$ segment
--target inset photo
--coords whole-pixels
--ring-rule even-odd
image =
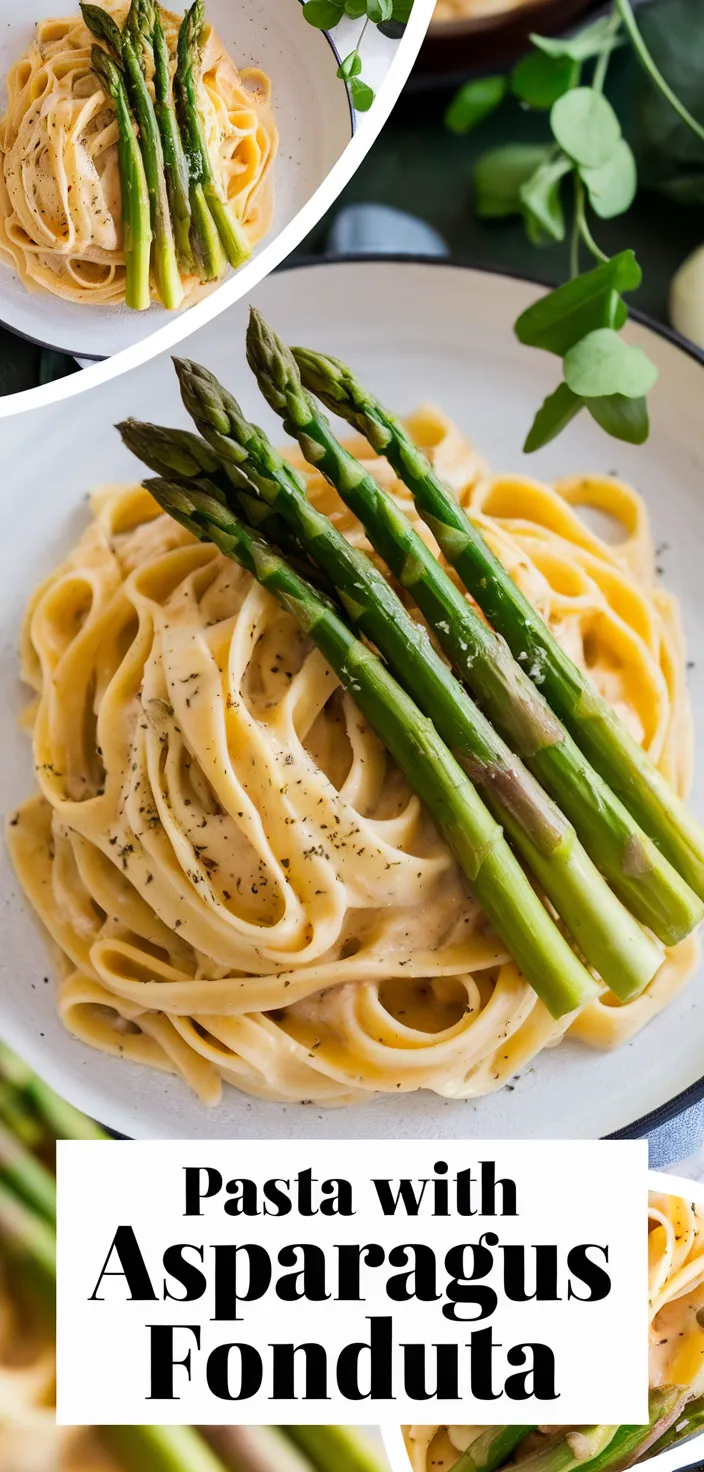
[[[649,1349],[649,1424],[645,1426],[621,1425],[568,1426],[551,1424],[528,1426],[405,1425],[383,1431],[392,1472],[621,1472],[640,1465],[662,1472],[701,1468],[704,1445],[704,1188],[652,1172],[647,1224],[649,1263],[648,1339]]]
[[[357,163],[403,83],[403,53],[411,67],[422,10],[430,14],[430,0],[418,0],[417,22],[411,22],[412,0],[375,0],[346,6],[342,0],[195,0],[175,12],[149,0],[109,0],[108,4],[34,0],[30,6],[6,0],[0,44],[0,326],[84,364],[138,347],[171,320],[182,314],[226,285],[231,301],[286,253],[297,220],[301,237],[337,192],[332,177],[358,132]],[[12,339],[7,335],[5,357],[12,357]]]
[[[140,1137],[336,1136],[569,1137],[639,1134],[701,1096],[704,1017],[697,929],[704,909],[704,835],[689,797],[702,712],[701,489],[701,362],[652,327],[631,323],[629,352],[659,369],[648,448],[611,440],[586,409],[530,459],[521,450],[537,404],[555,385],[555,357],[531,352],[512,334],[512,322],[538,320],[542,295],[529,284],[446,263],[364,259],[315,263],[280,272],[189,340],[187,357],[159,359],[92,392],[1,426],[9,517],[2,549],[2,765],[4,937],[0,967],[0,1032],[69,1100],[120,1133]]]

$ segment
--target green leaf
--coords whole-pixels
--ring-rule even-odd
[[[636,290],[641,280],[641,272],[633,252],[628,250],[615,256],[609,261],[559,287],[532,305],[518,318],[514,329],[519,340],[524,344],[562,355],[588,331],[600,326],[623,325],[616,318],[619,307],[619,292]]]
[[[571,173],[573,165],[564,155],[553,160],[544,162],[520,189],[520,198],[527,224],[537,228],[539,235],[558,242],[565,239],[565,224],[560,191],[561,182],[565,175]]]
[[[343,13],[343,5],[335,0],[306,0],[303,9],[303,15],[307,22],[316,28],[323,30],[330,29],[337,25]]]
[[[539,166],[551,157],[553,150],[547,145],[507,144],[488,151],[477,160],[473,173],[474,209],[479,218],[500,218],[522,213],[521,188],[531,177]]]
[[[621,125],[611,105],[602,94],[589,87],[579,87],[571,90],[557,100],[552,108],[550,121],[555,138],[563,150],[579,165],[590,168],[597,168],[604,164],[613,152],[621,137]]]
[[[511,89],[514,95],[535,109],[548,110],[569,88],[574,88],[579,76],[579,64],[568,58],[553,58],[533,50],[521,59],[511,74]]]
[[[651,389],[658,376],[658,370],[642,349],[628,344],[613,328],[601,328],[589,333],[568,350],[564,359],[564,374],[566,382],[573,392],[586,398],[599,397],[616,394],[635,399],[642,397]]]
[[[622,138],[607,161],[598,168],[581,168],[580,175],[587,189],[592,210],[601,218],[610,219],[627,211],[635,198],[638,184],[635,158],[629,144]]]
[[[360,55],[358,51],[354,49],[342,62],[337,71],[338,78],[347,81],[359,75],[362,69],[362,64]]]
[[[451,101],[445,114],[445,124],[454,134],[463,135],[468,133],[494,111],[501,103],[506,93],[507,87],[506,79],[502,76],[489,76],[470,81],[460,88]]]
[[[367,16],[367,0],[345,0],[344,7],[345,14],[350,18],[355,19],[359,19]]]
[[[349,83],[352,100],[357,111],[362,112],[368,111],[374,100],[374,92],[372,88],[358,77],[354,76]]]
[[[410,18],[413,5],[413,0],[394,0],[392,18],[399,23],[405,25]]]
[[[375,24],[380,24],[391,19],[393,12],[393,0],[367,0],[367,13],[370,20]]]
[[[532,453],[547,444],[561,433],[584,406],[584,401],[570,390],[564,381],[558,387],[555,392],[547,397],[536,415],[523,447],[524,453]]]
[[[629,398],[617,394],[587,400],[587,408],[594,419],[607,433],[616,438],[637,445],[643,444],[649,436],[649,419],[646,398]]]
[[[531,43],[548,56],[556,58],[568,58],[580,63],[594,58],[617,45],[624,44],[620,39],[614,39],[611,14],[584,28],[572,37],[544,37],[534,34],[530,36]]]

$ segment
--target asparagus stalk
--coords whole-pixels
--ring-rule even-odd
[[[125,263],[125,300],[128,307],[142,312],[150,307],[150,265],[151,233],[149,196],[143,160],[134,130],[122,73],[116,64],[101,46],[93,46],[91,53],[92,65],[105,92],[115,104],[118,127],[118,163],[121,189],[123,244]],[[83,12],[88,24],[87,11],[99,8],[83,6]]]
[[[252,314],[248,336],[248,357],[265,397],[300,443],[304,453],[337,488],[343,499],[363,523],[373,545],[417,602],[446,653],[511,748],[519,754],[573,824],[586,850],[634,917],[651,928],[663,943],[672,944],[690,932],[704,914],[703,905],[591,768],[523,669],[512,657],[506,645],[475,612],[395,502],[338,442],[305,386],[295,391],[289,365],[293,358],[257,312]]]
[[[246,421],[237,403],[206,370],[184,360],[175,360],[185,404],[238,488],[254,487],[264,505],[279,512],[327,576],[351,620],[381,652],[398,679],[435,726],[510,837],[570,931],[580,950],[622,1000],[640,992],[659,968],[663,956],[606,885],[579,842],[571,825],[478,709],[370,559],[356,549],[306,499],[305,484],[257,428]],[[299,372],[289,354],[284,366],[293,392],[300,391]]]
[[[179,1426],[108,1426],[101,1428],[101,1436],[116,1455],[127,1472],[225,1472],[224,1464],[195,1428]]]
[[[0,1248],[16,1268],[47,1311],[53,1316],[55,1305],[56,1256],[55,1228],[21,1199],[7,1182],[0,1181]]]
[[[106,1139],[105,1132],[95,1123],[60,1097],[55,1091],[30,1069],[28,1065],[0,1041],[0,1080],[16,1099],[17,1108],[25,1110],[39,1121],[44,1132],[48,1131],[51,1139]],[[3,1107],[2,1113],[7,1120],[8,1114]]]
[[[195,272],[195,262],[191,241],[191,207],[189,195],[189,171],[174,107],[168,49],[164,33],[158,3],[152,6],[151,35],[154,64],[155,111],[162,143],[168,197],[179,266],[182,274]]]
[[[630,1426],[578,1427],[570,1428],[556,1444],[551,1437],[546,1446],[520,1459],[521,1472],[622,1472],[639,1460],[657,1436],[660,1427],[665,1430],[682,1404],[682,1390],[677,1386],[651,1391],[649,1401],[649,1423],[644,1426]]]
[[[476,895],[516,963],[555,1017],[572,1011],[594,995],[594,983],[551,920],[514,857],[499,827],[488,813],[472,785],[440,739],[430,720],[424,717],[377,656],[356,639],[328,602],[258,535],[247,528],[227,507],[201,491],[158,480],[146,483],[161,507],[200,539],[212,541],[274,595],[319,648],[428,809],[456,857]]]
[[[498,1426],[488,1428],[471,1444],[453,1465],[452,1472],[498,1472],[510,1458],[512,1454],[529,1433],[536,1428],[528,1426]]]
[[[412,442],[398,419],[369,394],[343,362],[298,348],[294,350],[305,384],[331,409],[356,426],[379,453],[383,454],[413,494],[416,508],[435,535],[443,553],[493,625],[534,680],[587,759],[701,900],[704,896],[704,832],[638,743],[633,739],[617,715],[553,637],[547,625],[518,588],[449,489],[434,472],[426,457]]]
[[[284,1433],[287,1428],[279,1428],[271,1426],[243,1426],[227,1425],[201,1428],[201,1434],[222,1460],[224,1466],[231,1472],[313,1472],[310,1463]],[[337,1472],[334,1462],[325,1472]]]
[[[372,1472],[381,1472],[380,1461],[375,1449],[364,1434],[356,1428],[341,1426],[320,1426],[294,1425],[279,1428],[307,1458],[315,1472]]]
[[[195,0],[190,9],[186,12],[179,31],[177,67],[174,85],[178,111],[193,189],[191,201],[197,231],[204,234],[201,246],[207,253],[205,259],[215,266],[210,254],[212,242],[207,228],[207,214],[212,218],[228,263],[236,269],[252,253],[245,230],[222,195],[215,180],[198,104],[196,73],[200,65],[202,38],[205,23],[204,0]]]
[[[56,1222],[56,1185],[53,1175],[19,1138],[4,1126],[0,1124],[0,1182],[16,1193],[25,1204],[34,1209],[51,1224]]]
[[[669,1427],[653,1442],[648,1451],[647,1456],[651,1457],[670,1447],[695,1435],[704,1428],[704,1397],[700,1397],[688,1403],[674,1419]]]
[[[167,188],[163,147],[153,100],[145,77],[145,47],[150,44],[154,9],[152,0],[132,0],[122,39],[122,59],[131,103],[139,128],[139,137],[149,195],[153,237],[152,268],[159,298],[167,309],[178,309],[183,299],[183,288],[177,262]]]

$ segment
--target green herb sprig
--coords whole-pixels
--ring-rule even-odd
[[[362,20],[361,30],[356,46],[342,61],[337,73],[338,77],[349,85],[350,92],[356,111],[367,112],[374,101],[374,91],[362,78],[361,46],[369,23],[376,25],[390,35],[400,34],[410,15],[414,0],[306,0],[303,9],[304,18],[317,29],[331,30],[345,17]]]
[[[650,80],[681,119],[701,139],[704,128],[677,97],[651,57],[636,23],[630,0],[613,0],[611,12],[567,39],[531,35],[532,47],[508,75],[471,80],[455,95],[446,113],[446,125],[457,134],[466,134],[490,115],[510,94],[531,110],[547,113],[551,138],[543,144],[512,143],[487,151],[476,163],[473,180],[475,213],[486,220],[521,214],[530,243],[539,246],[569,239],[570,279],[520,315],[514,327],[520,342],[552,353],[562,359],[563,379],[538,410],[523,449],[533,452],[551,441],[585,408],[608,435],[641,445],[649,435],[647,395],[657,379],[657,369],[643,350],[629,345],[620,334],[629,316],[624,296],[639,287],[642,273],[632,250],[610,258],[600,249],[590,219],[611,219],[629,210],[638,186],[636,160],[603,88],[614,49],[629,44]],[[596,264],[589,270],[580,269],[585,250]],[[590,81],[585,81],[585,68],[591,68]]]

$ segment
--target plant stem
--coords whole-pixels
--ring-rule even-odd
[[[150,201],[143,159],[135,133],[122,71],[102,47],[94,45],[91,52],[92,65],[106,93],[115,104],[118,130],[118,163],[120,182],[124,257],[125,261],[125,299],[127,307],[140,311],[147,310],[151,303],[150,280],[150,260],[152,233],[150,218]]]
[[[585,189],[580,178],[575,174],[575,205],[579,234],[592,255],[600,263],[607,263],[609,258],[593,239],[586,217]]]
[[[469,1446],[452,1467],[452,1472],[498,1472],[522,1442],[535,1428],[530,1426],[499,1426],[488,1428]]]
[[[660,72],[648,50],[639,29],[629,0],[615,0],[615,4],[628,33],[636,55],[644,70],[670,104],[674,110],[698,138],[704,141],[704,126],[688,110],[681,102]]]
[[[0,1125],[0,1179],[28,1205],[39,1212],[49,1223],[56,1224],[56,1183],[52,1174],[11,1131]]]

